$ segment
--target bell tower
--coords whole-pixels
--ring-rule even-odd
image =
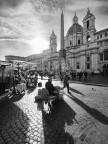
[[[51,35],[49,39],[50,39],[50,47],[51,53],[53,53],[57,51],[57,37],[54,32],[54,30],[53,30]]]
[[[95,25],[95,16],[91,13],[89,8],[88,7],[87,13],[83,20],[83,43],[86,44],[90,42],[93,42],[94,40],[94,33],[96,32]]]

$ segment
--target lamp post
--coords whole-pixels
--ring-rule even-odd
[[[5,92],[5,88],[4,77],[4,73],[5,65],[1,65],[2,71],[2,92]]]
[[[20,63],[19,62],[17,63],[18,67],[18,76],[19,74],[19,67]]]
[[[13,90],[14,94],[15,92],[15,83],[14,72],[14,68],[13,61],[9,61],[12,65],[12,78]]]
[[[14,72],[13,61],[12,63],[12,68],[13,80],[12,78],[13,82],[13,92],[15,93],[16,92],[15,89],[15,83]]]

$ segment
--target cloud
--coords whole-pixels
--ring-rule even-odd
[[[24,3],[26,4],[22,4],[21,7],[15,10],[11,9],[5,9],[5,8],[0,10],[3,13],[0,13],[1,14],[0,27],[0,36],[1,38],[8,37],[12,38],[14,37],[16,38],[23,37],[25,38],[29,36],[30,37],[34,35],[32,34],[36,35],[39,35],[39,31],[41,28],[41,21],[39,16],[37,15],[39,14],[36,15],[35,11],[30,3]]]
[[[102,14],[103,15],[107,15],[108,17],[108,5],[104,5],[98,8],[98,12]]]
[[[0,58],[5,56],[6,55],[13,55],[26,56],[30,54],[31,53],[32,55],[32,49],[30,44],[22,40],[9,40],[3,39],[5,40],[0,40]]]
[[[7,37],[14,38],[12,37],[18,38],[20,37],[27,38],[32,36],[37,37],[42,35],[46,33],[47,35],[47,31],[49,30],[49,25],[52,26],[56,20],[60,14],[61,9],[62,9],[64,4],[64,0],[42,0],[23,0],[15,3],[16,8],[15,9],[9,5],[12,5],[16,0],[12,0],[12,4],[11,1],[5,0],[6,1],[1,1],[2,7],[0,10],[0,15],[1,19],[0,24],[0,37],[3,38]],[[8,7],[5,7],[6,3]],[[46,26],[46,27],[43,26],[47,25]]]
[[[7,6],[12,7],[16,7],[24,2],[26,0],[0,0],[0,7],[9,7]]]
[[[68,2],[65,7],[66,10],[71,11],[77,11],[81,10],[86,9],[89,7],[90,8],[95,8],[93,7],[97,8],[97,7],[101,6],[102,2],[101,1],[93,0],[75,0],[77,1],[72,2],[74,1],[70,1],[70,3]]]
[[[55,15],[56,14],[57,15],[59,11],[59,10],[63,9],[63,8],[65,4],[65,0],[31,0],[36,10],[37,11],[44,15]]]

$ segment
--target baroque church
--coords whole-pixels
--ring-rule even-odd
[[[78,18],[75,12],[75,16],[73,18],[73,22],[72,26],[68,29],[67,34],[64,39],[64,46],[66,50],[67,56],[67,58],[70,64],[71,69],[76,70],[97,71],[101,71],[108,72],[108,28],[100,31],[96,31],[95,22],[95,16],[91,13],[89,9],[88,8],[87,13],[83,20],[83,28],[78,22]]]
[[[63,36],[63,46],[66,51],[66,60],[68,63],[70,69],[72,70],[83,71],[85,70],[89,72],[98,71],[102,71],[108,73],[108,28],[98,31],[96,31],[95,23],[95,19],[96,19],[93,13],[92,14],[88,8],[87,11],[87,12],[84,18],[83,19],[83,26],[81,26],[78,22],[78,18],[75,12],[75,16],[73,18],[73,22],[71,27],[69,28],[65,37]],[[44,50],[43,52],[39,54],[35,54],[27,57],[25,58],[27,62],[28,61],[36,63],[37,70],[42,70],[53,71],[58,69],[59,67],[59,60],[60,56],[58,51],[57,50],[57,37],[54,32],[54,30],[53,30],[51,35],[49,38],[49,49]],[[61,25],[63,25],[63,29],[64,29],[64,22],[62,23],[61,21]],[[64,16],[62,12],[61,17]],[[6,59],[8,57],[7,55]]]

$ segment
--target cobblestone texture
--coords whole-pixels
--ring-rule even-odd
[[[104,87],[91,86],[87,86],[80,84],[76,84],[70,83],[70,94],[66,93],[66,91],[64,88],[64,95],[62,100],[57,103],[55,108],[50,115],[46,114],[43,110],[42,102],[35,103],[34,98],[37,94],[37,88],[33,91],[29,91],[22,97],[16,97],[6,101],[0,107],[0,144],[107,144],[108,142],[108,88]],[[55,81],[57,82],[52,82],[56,85],[62,86],[61,82]],[[45,81],[43,81],[44,86]]]

